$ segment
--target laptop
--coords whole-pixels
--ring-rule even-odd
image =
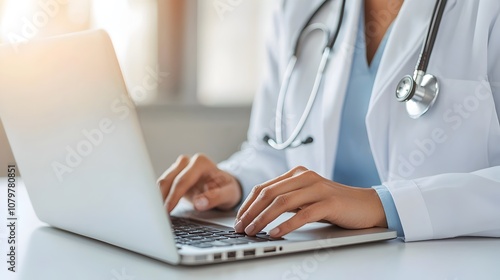
[[[165,209],[134,106],[130,98],[110,39],[105,31],[95,30],[39,40],[16,46],[6,45],[0,46],[0,116],[35,211],[40,220],[54,227],[114,245],[171,264],[196,265],[257,258],[310,250],[391,239],[396,237],[396,232],[386,229],[345,230],[326,223],[311,223],[279,239],[273,239],[264,231],[253,237],[235,233],[228,225],[214,223],[217,213],[195,213],[181,210],[179,216],[170,216]],[[293,214],[288,213],[277,219],[277,223]]]

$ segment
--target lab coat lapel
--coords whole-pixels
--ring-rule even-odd
[[[285,21],[289,24],[288,28],[295,31],[290,38],[291,42],[290,43],[290,53],[287,53],[287,55],[291,55],[291,51],[293,47],[293,45],[296,41],[298,36],[299,36],[299,32],[306,23],[310,16],[317,10],[324,0],[307,0],[300,4],[301,8],[293,9],[293,12],[289,14],[291,18]]]
[[[290,168],[301,165],[322,174],[320,168],[324,160],[323,139],[322,123],[314,120],[320,120],[322,115],[322,99],[322,93],[320,89],[311,112],[302,131],[299,135],[299,139],[304,139],[308,136],[313,137],[315,143],[285,150],[288,163]],[[300,117],[303,112],[305,102],[304,98],[309,98],[311,87],[298,81],[299,75],[304,69],[298,67],[295,71],[296,76],[292,76],[290,83],[290,94],[286,97],[285,106],[285,131],[292,131],[298,122]],[[291,28],[292,32],[288,39],[289,51],[286,55],[285,61],[288,62],[292,50],[297,40],[298,35],[312,14],[313,14],[325,0],[303,0],[292,4],[297,6],[292,9],[292,13],[285,15],[285,21],[287,28]],[[330,6],[327,6],[325,11],[319,13],[319,17],[315,18],[314,21],[321,21],[330,16]],[[322,53],[318,52],[319,53],[309,54],[304,53],[299,57],[299,61],[308,61],[314,65],[314,58],[308,58],[307,55],[318,56]],[[311,42],[311,38],[300,43],[303,48],[305,42]],[[310,73],[300,75],[301,78]],[[285,6],[290,2],[284,2]],[[316,71],[316,69],[310,71]]]
[[[287,149],[286,153],[288,162],[290,168],[301,164],[327,178],[331,178],[337,143],[341,112],[347,84],[349,76],[359,17],[362,0],[347,1],[342,27],[323,78],[322,84],[310,115],[301,134],[302,138],[312,136],[315,142],[292,149]],[[302,112],[304,103],[299,100],[300,96],[296,94],[287,97],[286,108],[293,108],[292,112]],[[323,1],[313,1],[314,5],[303,5],[307,12],[307,17],[302,11],[299,23],[294,23],[296,31],[304,25],[306,19],[317,7]],[[304,92],[308,95],[311,88],[299,84],[295,85],[293,80],[290,87],[297,92]],[[339,14],[335,9],[329,22],[337,23]],[[295,121],[287,122],[295,125],[300,115],[296,114]],[[291,14],[291,18],[300,16]],[[333,2],[340,7],[340,2]],[[293,129],[293,125],[287,129]],[[309,55],[318,55],[314,53]]]
[[[413,75],[414,68],[417,62],[415,58],[420,51],[430,22],[435,4],[435,0],[421,0],[417,1],[405,1],[393,25],[380,66],[378,70],[377,78],[373,89],[366,120],[367,130],[371,148],[381,181],[387,180],[389,173],[388,166],[390,138],[389,137],[389,125],[391,117],[396,117],[404,106],[395,100],[394,93],[398,82],[403,76],[408,74]],[[443,16],[455,6],[456,0],[449,0]]]
[[[347,1],[342,29],[333,51],[328,68],[325,74],[323,95],[318,105],[322,110],[322,133],[321,137],[317,138],[319,143],[315,144],[320,157],[317,161],[320,174],[328,178],[332,178],[338,140],[338,135],[340,128],[340,121],[345,95],[350,73],[359,21],[360,11],[362,7],[362,0]]]

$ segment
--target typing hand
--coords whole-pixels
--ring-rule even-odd
[[[201,211],[217,208],[223,210],[228,210],[234,207],[240,200],[242,195],[240,186],[238,182],[233,176],[226,172],[219,169],[215,163],[214,163],[204,155],[199,154],[192,157],[180,156],[174,164],[168,169],[164,173],[158,181],[158,184],[163,196],[167,210],[171,212],[175,207],[183,196],[193,203],[196,210]]]
[[[387,227],[386,217],[380,200],[375,190],[371,189],[357,188],[347,186],[327,180],[314,172],[302,167],[298,167],[264,184],[255,187],[245,201],[239,211],[235,223],[235,231],[240,233],[244,232],[249,235],[254,235],[283,213],[297,210],[295,215],[269,232],[272,237],[280,237],[308,223],[324,220],[342,227],[352,229],[358,229],[374,227]]]

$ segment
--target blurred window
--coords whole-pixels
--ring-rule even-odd
[[[207,1],[199,0],[198,5],[198,92],[199,100],[204,104],[250,104],[257,89],[261,77],[260,73],[264,56],[264,40],[265,30],[269,23],[270,12],[275,1],[265,0],[225,0]]]
[[[137,104],[170,103],[216,105],[236,105],[249,104],[258,86],[264,47],[263,40],[271,8],[277,0],[0,0],[0,42],[18,44],[36,38],[56,35],[96,28],[103,28],[110,34],[131,96]],[[151,77],[158,83],[150,84]]]

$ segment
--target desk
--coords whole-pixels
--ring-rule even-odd
[[[407,243],[397,240],[300,253],[276,257],[198,267],[188,267],[172,266],[126,250],[49,227],[37,219],[22,183],[17,184],[17,201],[18,230],[17,234],[18,252],[17,273],[7,272],[6,256],[7,232],[5,224],[7,208],[6,201],[7,186],[5,178],[0,178],[0,220],[2,221],[0,229],[0,279],[55,280],[101,279],[106,280],[199,279],[229,279],[233,280],[256,279],[260,280],[275,279],[292,279],[296,280],[313,279],[438,279],[446,280],[477,279],[500,279],[500,239],[482,238],[462,238],[445,240]]]

